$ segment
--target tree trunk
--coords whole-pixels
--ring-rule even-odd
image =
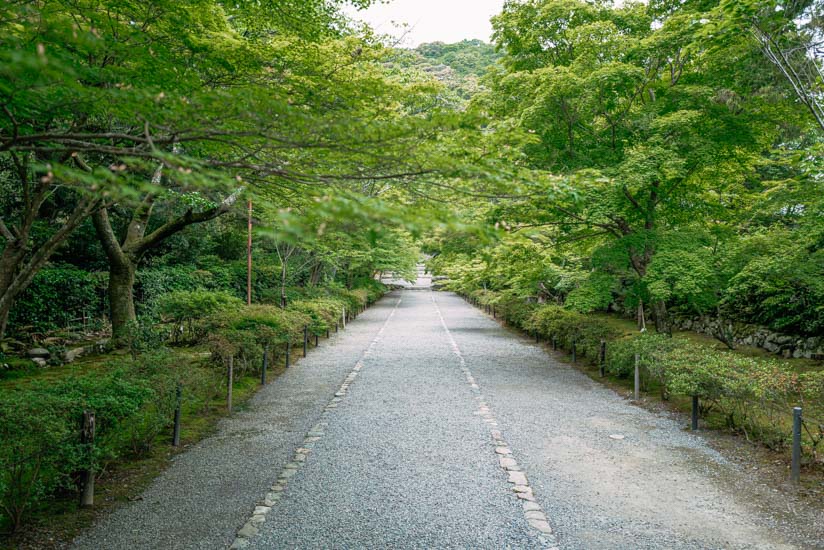
[[[666,305],[663,300],[658,300],[653,305],[653,313],[656,329],[659,334],[667,334],[671,335],[671,329],[668,322],[668,317]]]
[[[126,261],[117,265],[110,263],[108,294],[112,327],[112,334],[115,341],[121,339],[128,328],[129,324],[136,320],[133,292],[136,269],[136,265],[126,258]]]

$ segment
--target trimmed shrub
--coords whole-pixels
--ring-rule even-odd
[[[188,291],[176,291],[164,295],[158,300],[157,309],[163,321],[174,323],[176,328],[172,331],[172,340],[176,342],[182,340],[195,341],[203,338],[203,333],[197,331],[195,321],[221,311],[236,310],[243,306],[242,300],[224,291],[211,291],[199,289]]]

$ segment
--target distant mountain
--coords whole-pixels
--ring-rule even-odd
[[[421,56],[425,58],[433,65],[445,65],[452,69],[459,78],[464,78],[471,75],[478,77],[483,75],[487,69],[496,63],[501,56],[496,50],[494,46],[476,39],[449,44],[441,42],[435,42],[422,44],[415,49]]]

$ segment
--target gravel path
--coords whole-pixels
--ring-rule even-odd
[[[212,549],[228,547],[234,539],[237,530],[246,520],[253,506],[290,458],[310,427],[318,420],[326,403],[393,310],[391,299],[385,299],[369,309],[328,341],[322,339],[320,349],[310,349],[307,357],[272,381],[254,397],[248,405],[220,423],[217,433],[176,458],[175,463],[153,482],[138,501],[119,509],[104,519],[92,530],[75,541],[75,547],[85,549]]]
[[[508,331],[452,294],[408,290],[391,294],[349,326],[327,349],[316,351],[261,392],[247,409],[222,424],[218,433],[186,453],[145,492],[144,499],[112,514],[76,545],[81,548],[408,548],[824,548],[820,539],[787,539],[791,519],[776,513],[754,493],[740,490],[742,475],[699,437],[685,431],[677,419],[643,410],[548,355],[542,347]]]

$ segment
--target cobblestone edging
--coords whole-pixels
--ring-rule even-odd
[[[248,547],[251,543],[250,539],[257,535],[268,514],[276,503],[280,501],[289,481],[301,468],[307,459],[314,444],[324,436],[330,413],[336,409],[347,393],[349,386],[353,383],[363,366],[363,360],[369,356],[382,337],[385,330],[400,305],[403,298],[399,298],[389,315],[376,335],[325,408],[318,423],[310,429],[303,441],[302,445],[296,449],[292,460],[286,464],[263,499],[257,503],[249,519],[238,531],[235,539],[230,549],[239,549]]]
[[[490,428],[490,433],[495,446],[494,451],[497,455],[500,466],[508,476],[507,481],[513,485],[512,489],[516,497],[522,501],[524,516],[530,526],[537,531],[548,544],[557,544],[557,540],[541,505],[536,501],[533,490],[526,475],[513,456],[512,450],[503,438],[496,419],[482,393],[446,323],[439,306],[433,294],[432,299],[441,324],[445,331],[454,354],[458,357],[461,370],[475,395],[478,406],[477,413]],[[557,550],[557,546],[553,546],[551,550]]]

